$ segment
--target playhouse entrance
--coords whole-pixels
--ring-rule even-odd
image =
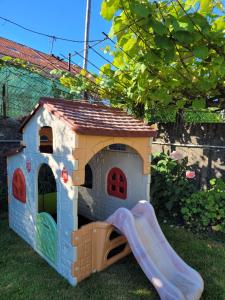
[[[38,210],[36,222],[36,229],[37,227],[36,237],[37,249],[48,259],[53,263],[56,264],[57,242],[57,196],[56,183],[54,175],[50,167],[46,164],[42,164],[39,171],[38,176]]]

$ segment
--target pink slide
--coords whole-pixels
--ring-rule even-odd
[[[131,211],[125,208],[120,208],[112,215],[107,220],[108,223],[112,224],[122,232],[126,237],[133,253],[139,264],[146,275],[156,289],[162,300],[196,300],[200,299],[204,286],[203,281],[199,273],[185,263],[172,248],[166,239],[159,225],[152,205],[148,202],[143,200],[138,203]]]

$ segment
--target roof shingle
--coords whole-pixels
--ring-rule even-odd
[[[151,137],[156,135],[156,129],[129,115],[125,112],[119,109],[97,104],[92,104],[76,100],[72,101],[50,98],[40,98],[39,104],[27,119],[22,123],[21,130],[25,126],[35,112],[42,106],[63,121],[67,123],[69,127],[79,134],[112,136],[119,137]]]
[[[0,57],[3,56],[9,56],[15,58],[21,59],[31,64],[41,68],[49,70],[58,69],[68,71],[68,65],[66,62],[62,61],[51,55],[49,55],[39,51],[26,46],[7,39],[0,37]],[[73,65],[71,67],[71,72],[75,74],[77,74],[81,70]]]

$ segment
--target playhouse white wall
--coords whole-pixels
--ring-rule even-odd
[[[86,217],[95,220],[105,220],[120,207],[122,206],[130,209],[136,205],[139,200],[149,200],[150,182],[150,175],[143,175],[143,165],[141,157],[131,148],[127,146],[126,151],[121,151],[104,149],[98,153],[90,160],[89,164],[92,170],[93,176],[93,184],[92,189],[83,187],[79,187],[78,202],[78,213]],[[125,200],[112,196],[107,193],[107,176],[109,172],[114,167],[121,168],[127,179],[127,199]]]
[[[9,223],[10,227],[32,246],[36,251],[35,231],[36,227],[36,216],[38,212],[38,173],[41,165],[44,163],[48,164],[52,170],[56,180],[57,190],[57,231],[58,235],[57,246],[57,263],[55,267],[59,273],[69,280],[70,284],[76,285],[76,280],[71,274],[71,265],[76,259],[76,250],[71,244],[71,232],[77,229],[77,206],[78,188],[73,186],[72,181],[72,173],[75,168],[75,163],[72,154],[72,150],[75,144],[75,133],[65,124],[43,108],[40,108],[27,124],[24,129],[23,138],[23,143],[27,146],[22,152],[8,158],[9,195]],[[25,204],[15,199],[12,192],[12,176],[16,168],[21,168],[26,179],[27,195],[27,199]],[[53,133],[53,144],[54,154],[39,153],[39,129],[43,126],[51,126]],[[69,180],[65,184],[61,178],[61,172],[64,166],[69,174]],[[31,170],[29,173],[26,168],[26,163],[29,159],[31,163]]]

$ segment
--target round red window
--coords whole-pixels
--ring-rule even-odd
[[[116,197],[122,199],[126,199],[127,197],[127,180],[125,175],[120,168],[112,168],[109,173],[107,179],[107,190],[108,194]]]
[[[12,184],[13,196],[18,200],[24,203],[26,202],[26,184],[24,175],[21,169],[18,168],[14,171],[13,175]]]

